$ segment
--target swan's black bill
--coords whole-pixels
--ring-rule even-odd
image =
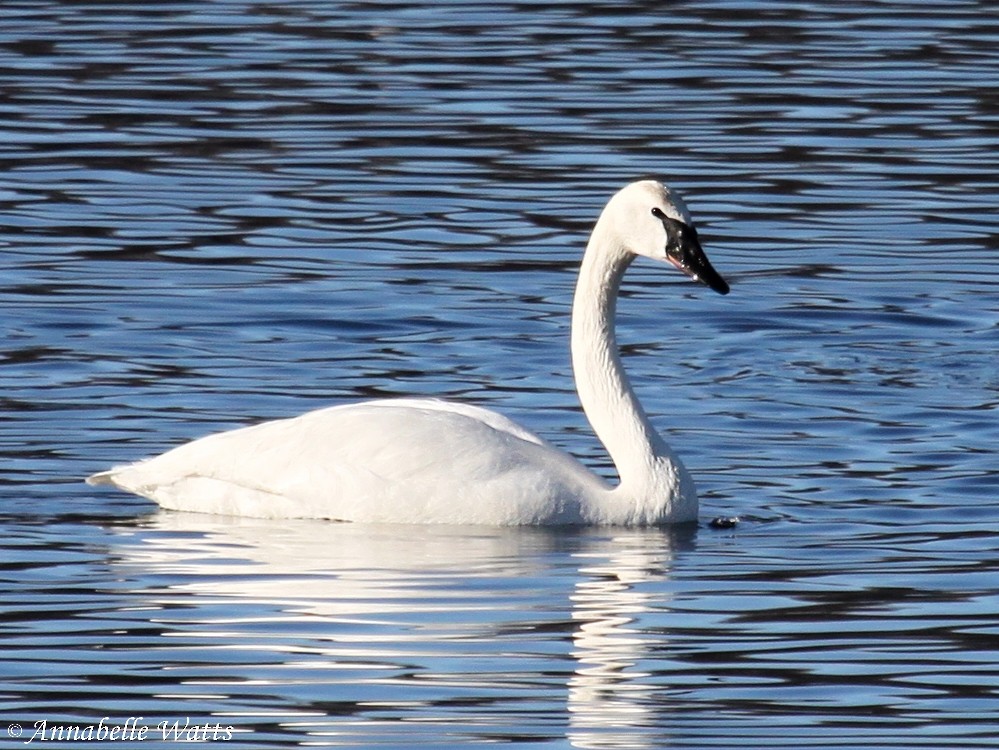
[[[728,284],[714,268],[695,238],[693,243],[687,243],[679,253],[666,253],[666,258],[674,265],[695,281],[698,281],[708,288],[721,294],[728,294]]]
[[[680,243],[667,248],[666,255],[667,260],[688,276],[722,295],[728,294],[730,290],[729,285],[713,267],[701,247],[696,234],[692,227],[684,225],[686,230],[680,234]]]
[[[690,224],[668,217],[658,208],[653,208],[652,212],[663,224],[667,237],[667,245],[665,251],[666,259],[684,273],[696,281],[723,295],[729,293],[729,285],[712,266],[700,245],[696,230]]]

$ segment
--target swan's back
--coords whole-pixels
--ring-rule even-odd
[[[150,459],[93,476],[90,483],[109,483],[149,498],[169,509],[260,517],[309,517],[349,521],[486,524],[495,525],[594,523],[588,499],[609,489],[577,461],[501,415],[478,407],[434,400],[396,399],[338,406],[205,437]]]

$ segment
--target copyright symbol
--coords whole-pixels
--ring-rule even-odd
[[[14,723],[9,725],[7,729],[7,733],[9,737],[19,737],[22,732],[22,726],[16,723]]]

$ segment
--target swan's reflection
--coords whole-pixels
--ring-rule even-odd
[[[143,580],[160,583],[147,589],[172,636],[199,638],[209,647],[213,638],[225,649],[256,635],[264,619],[274,650],[284,652],[288,670],[377,669],[379,677],[360,681],[382,687],[381,705],[421,704],[426,712],[420,719],[447,726],[447,710],[424,701],[421,685],[445,686],[475,696],[480,689],[533,695],[532,700],[552,701],[551,683],[539,689],[536,675],[557,675],[567,651],[572,658],[570,672],[559,681],[568,694],[568,738],[575,747],[645,747],[663,739],[652,694],[657,688],[641,664],[648,664],[650,641],[639,620],[662,605],[661,581],[671,561],[671,536],[656,531],[609,533],[432,526],[386,526],[219,518],[162,512],[137,529],[122,529],[121,563]],[[571,614],[571,636],[565,635],[566,609]],[[481,720],[492,725],[503,718],[485,717]]]
[[[663,578],[671,557],[671,548],[662,549],[662,536],[657,537],[658,544],[649,544],[649,537],[638,532],[609,540],[578,555],[582,563],[572,599],[572,617],[578,624],[574,634],[576,669],[568,684],[568,709],[570,713],[570,740],[575,748],[641,748],[654,746],[653,734],[657,732],[650,672],[642,671],[639,665],[649,657],[649,636],[640,629],[638,621],[655,605],[662,607],[662,598],[642,587],[645,583]]]
[[[140,543],[128,546],[127,561],[148,570],[176,575],[171,593],[195,593],[290,606],[297,612],[328,618],[354,614],[376,617],[398,611],[411,611],[416,603],[420,612],[468,593],[446,586],[451,578],[522,577],[536,574],[531,547],[545,543],[545,537],[502,530],[431,526],[341,524],[303,520],[268,520],[219,517],[180,513],[158,513],[136,534]]]

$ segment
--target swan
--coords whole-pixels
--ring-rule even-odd
[[[716,292],[727,295],[729,286],[704,255],[688,210],[680,196],[658,181],[644,180],[627,185],[611,198],[597,220],[582,260],[572,306],[571,357],[578,395],[588,420],[614,462],[620,479],[615,487],[585,467],[578,460],[500,414],[473,405],[421,398],[400,398],[332,406],[300,415],[210,435],[176,447],[161,455],[94,474],[86,480],[91,485],[109,484],[153,500],[166,509],[263,518],[313,518],[359,522],[476,524],[489,525],[654,525],[695,521],[698,499],[691,475],[653,427],[633,391],[619,357],[614,328],[616,300],[622,276],[637,255],[667,262]]]

